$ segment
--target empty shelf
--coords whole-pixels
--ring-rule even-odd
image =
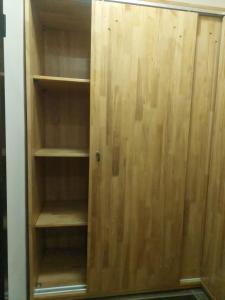
[[[61,227],[72,226],[83,226],[87,225],[87,206],[85,199],[77,201],[71,202],[64,202],[66,201],[58,202],[53,201],[46,204],[43,209],[36,223],[36,227],[41,228]]]
[[[53,287],[67,285],[81,285],[86,283],[86,255],[82,253],[75,249],[71,250],[51,249],[46,251],[42,259],[40,267],[40,271],[37,282],[37,286],[43,288],[49,287]]]
[[[46,89],[55,89],[60,88],[60,89],[64,88],[73,87],[88,87],[90,83],[90,80],[88,79],[70,78],[62,77],[44,76],[34,75],[33,78],[34,82],[38,84],[41,88]]]
[[[34,153],[35,158],[36,157],[89,157],[89,151],[86,149],[63,149],[47,148],[43,148],[38,150]]]

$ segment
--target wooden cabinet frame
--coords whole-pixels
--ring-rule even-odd
[[[221,29],[221,12],[212,10],[213,17],[200,15],[197,8],[165,10],[165,4],[157,4],[152,7],[115,3],[120,1],[80,0],[26,0],[25,18],[26,42],[27,137],[28,145],[28,198],[30,299],[58,298],[65,293],[67,299],[157,290],[182,288],[182,281],[197,279],[198,285],[201,274],[201,261],[210,151],[215,99]],[[147,277],[147,270],[144,266],[138,280],[133,273],[129,280],[125,281],[126,266],[131,266],[131,260],[121,264],[124,275],[119,274],[120,269],[113,258],[114,250],[120,255],[119,243],[113,241],[116,231],[122,233],[131,226],[141,238],[142,217],[141,206],[146,213],[151,205],[155,210],[151,216],[157,233],[159,212],[164,209],[165,214],[161,215],[166,224],[159,234],[172,238],[168,240],[152,235],[144,235],[144,240],[150,240],[156,261],[160,261],[157,251],[163,252],[167,259],[172,248],[177,257],[176,271],[173,275],[168,268],[149,281]],[[120,172],[127,158],[137,172],[136,181],[131,184],[124,182],[132,192],[123,205],[112,192],[112,188],[120,192]],[[134,244],[127,242],[124,258],[129,254],[129,244],[133,250],[132,255],[137,265],[140,249],[150,247],[140,239]],[[162,179],[165,188],[161,187],[160,197],[154,200],[158,187],[154,176],[161,159],[165,160],[164,175],[157,175],[158,180]],[[137,127],[132,127],[132,111],[119,98],[121,94],[135,106],[135,120]],[[129,143],[129,151],[120,152],[121,143],[125,143],[133,136],[139,142],[132,147]],[[135,221],[123,223],[119,217],[126,211],[126,205]],[[152,75],[162,68],[161,84],[157,91],[157,78]],[[150,202],[145,199],[142,178],[151,190],[148,195]],[[140,28],[140,14],[146,22],[154,27]],[[158,157],[162,144],[169,149],[162,158]],[[131,72],[125,76],[122,69],[124,60]],[[173,207],[164,203],[163,193],[168,195]],[[111,250],[106,240],[110,237],[117,249]],[[148,123],[147,112],[155,120],[158,125]],[[179,237],[175,247],[171,246],[173,234]],[[147,64],[154,63],[156,68],[148,73]],[[161,47],[151,55],[150,48],[157,47],[157,40]],[[110,84],[115,93],[104,95]],[[131,43],[132,34],[138,40],[139,46]],[[137,69],[133,65],[132,57],[139,61]],[[141,195],[140,200],[133,189],[134,184]],[[149,131],[155,146],[147,141]],[[116,26],[121,26],[120,31],[113,36]],[[116,64],[121,71],[116,74],[113,69]],[[134,92],[137,96],[138,103],[132,102]],[[122,53],[127,53],[122,60],[116,49]],[[173,68],[169,69],[167,63],[173,60]],[[148,43],[145,34],[156,43]],[[146,98],[150,94],[155,96],[154,101]],[[137,58],[132,48],[127,49],[127,45],[135,47]],[[136,27],[137,35],[128,28]],[[127,166],[127,172],[133,173],[132,167]],[[144,148],[146,160],[140,156]],[[157,16],[158,23],[149,22]],[[174,258],[164,260],[170,265]],[[158,103],[163,106],[155,113]],[[152,31],[163,30],[154,36]],[[164,131],[165,123],[166,118],[168,131]],[[173,50],[179,56],[176,62]],[[147,174],[147,166],[153,171]],[[126,17],[131,11],[133,18]],[[109,286],[114,279],[114,288]],[[201,62],[205,54],[205,65]],[[104,140],[108,136],[112,143]],[[142,0],[135,4],[145,4]],[[162,51],[167,46],[168,53]],[[139,60],[138,55],[147,60]],[[122,281],[116,282],[120,275]],[[122,61],[113,63],[113,59]],[[170,283],[164,283],[170,277]],[[141,177],[141,170],[146,174]],[[180,92],[177,81],[182,88]],[[186,73],[183,77],[181,69]],[[120,223],[115,226],[116,219]],[[113,205],[109,202],[112,197]],[[167,41],[168,36],[172,42]],[[122,21],[127,18],[127,23]]]
[[[77,292],[82,293],[86,290],[87,278],[87,233],[89,148],[90,57],[91,1],[75,1],[69,0],[62,2],[55,0],[46,1],[26,0],[26,56],[28,143],[28,183],[29,215],[29,250],[30,274],[30,298],[37,297],[46,294],[65,292]]]

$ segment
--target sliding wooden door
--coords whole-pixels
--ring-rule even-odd
[[[202,280],[204,285],[215,298],[219,300],[225,299],[225,181],[224,183],[225,175],[225,83],[225,23],[225,19],[223,19],[221,38],[220,50],[219,67],[217,87],[217,93],[215,109],[215,116],[212,143],[212,147],[208,193],[207,211],[206,216],[205,237],[203,261],[203,267]]]
[[[95,0],[93,5],[91,86],[91,124],[90,191],[88,279],[89,291],[101,293],[173,288],[177,286],[179,281],[185,184],[193,76],[198,14],[132,5],[106,2]]]

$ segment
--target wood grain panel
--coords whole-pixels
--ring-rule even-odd
[[[70,88],[62,91],[51,91],[49,90],[42,94],[42,97],[39,101],[42,109],[42,113],[39,118],[39,127],[42,123],[41,133],[43,138],[42,147],[45,148],[53,148],[84,149],[88,149],[89,147],[89,90],[74,93],[74,90]]]
[[[182,278],[200,278],[200,271],[202,256],[202,247],[204,234],[205,216],[205,209],[208,184],[209,160],[211,145],[211,139],[215,100],[216,94],[216,87],[218,71],[218,65],[221,29],[221,19],[213,17],[200,16],[198,23],[198,30],[196,51],[194,80],[192,104],[191,123],[191,127],[189,143],[188,166],[186,187],[185,202],[184,231],[183,250],[182,273]]]
[[[88,160],[84,159],[76,159],[66,157],[68,158],[41,158],[41,160],[44,160],[44,168],[45,172],[42,178],[45,194],[44,194],[46,203],[50,201],[66,202],[77,201],[82,199],[84,201],[88,199],[88,168],[89,164]]]
[[[38,12],[41,24],[45,27],[57,29],[62,29],[71,31],[76,30],[86,32],[90,32],[91,24],[91,0],[68,0],[64,1],[58,0],[32,0],[36,6],[35,8]]]
[[[220,50],[219,73],[218,77],[217,96],[215,110],[215,122],[213,130],[212,151],[208,197],[206,221],[206,234],[204,247],[203,266],[203,281],[205,285],[211,293],[216,299],[221,300],[225,298],[225,217],[225,186],[224,182],[225,174],[225,83],[225,33],[225,20],[223,20],[222,30],[222,34]]]
[[[33,34],[27,41],[32,45],[28,54],[32,56],[31,67],[31,71],[33,75],[43,75],[84,78],[89,78],[90,66],[90,40],[91,0],[68,0],[64,1],[54,0],[29,0],[30,10],[30,17],[26,27],[30,26]]]
[[[72,31],[67,31],[56,29],[46,28],[43,30],[44,66],[44,74],[47,75],[67,77],[84,78],[90,78],[90,31],[88,34],[81,31]]]
[[[80,201],[62,202],[50,202],[45,204],[37,221],[36,226],[38,228],[45,228],[66,227],[79,226],[83,226],[87,225],[87,203],[83,199]]]
[[[90,178],[89,255],[88,269],[89,275],[88,285],[91,292],[105,292],[154,289],[167,289],[177,286],[179,281],[185,183],[193,76],[196,37],[197,33],[197,14],[120,4],[93,1],[92,48],[91,89],[91,157]],[[98,150],[101,155],[101,161],[97,163],[95,155]]]

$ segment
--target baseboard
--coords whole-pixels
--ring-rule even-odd
[[[184,279],[181,279],[180,281],[180,285],[183,287],[188,288],[197,287],[201,287],[201,279],[199,278],[188,278]]]
[[[184,288],[192,288],[201,287],[210,298],[212,300],[219,300],[221,299],[217,299],[213,294],[208,288],[207,286],[201,278],[187,278],[185,279],[181,279],[180,282],[180,286]]]

